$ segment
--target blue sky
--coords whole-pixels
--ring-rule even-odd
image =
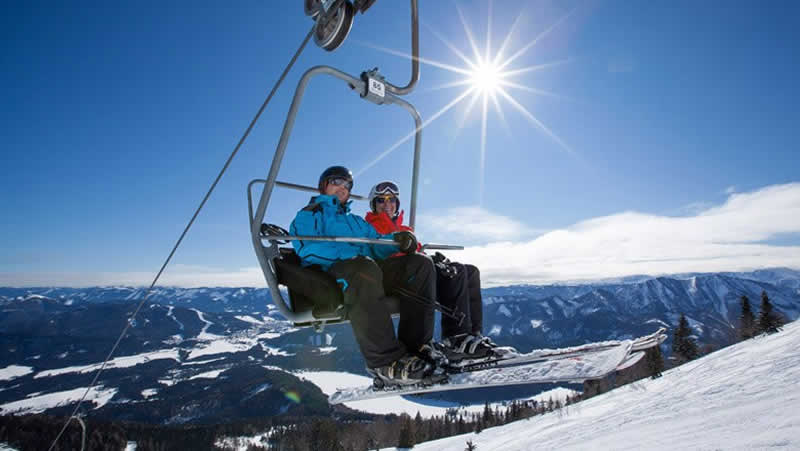
[[[481,51],[496,55],[512,28],[501,62],[517,54],[504,70],[545,67],[505,78],[528,89],[504,87],[514,103],[497,94],[502,115],[489,100],[483,161],[481,98],[469,109],[469,96],[424,128],[418,230],[421,240],[468,245],[468,249],[451,257],[481,265],[486,283],[563,281],[644,273],[731,270],[781,265],[800,268],[800,166],[797,162],[799,7],[795,2],[468,1],[420,2],[420,56],[435,64],[422,64],[420,84],[407,98],[427,120],[471,86],[444,87],[466,76],[439,66],[468,67],[457,52],[474,59],[469,34]],[[41,285],[149,284],[250,120],[311,25],[300,5],[280,10],[271,2],[200,2],[74,3],[68,6],[26,2],[7,7],[1,20],[0,123],[3,175],[0,179],[0,285]],[[265,285],[249,240],[245,188],[250,179],[265,177],[299,76],[310,66],[327,63],[354,75],[376,66],[395,84],[405,85],[410,74],[409,51],[409,13],[407,4],[382,0],[357,20],[344,46],[332,53],[308,45],[179,249],[161,282],[180,285]],[[414,124],[401,108],[364,103],[337,80],[317,77],[306,93],[279,179],[313,185],[325,166],[344,163],[358,174],[355,191],[364,194],[378,180],[393,179],[409,192],[412,142],[407,142],[376,163],[375,158],[412,130]],[[277,189],[267,214],[268,221],[287,226],[308,195]]]

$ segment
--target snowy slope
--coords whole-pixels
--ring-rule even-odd
[[[468,440],[476,444],[478,450],[556,450],[590,449],[639,450],[713,449],[736,450],[769,449],[792,450],[800,449],[800,411],[796,407],[800,398],[796,385],[800,377],[800,321],[788,325],[780,333],[743,342],[666,372],[660,379],[636,382],[553,413],[486,430],[478,434],[470,434],[419,444],[413,450],[463,451]]]

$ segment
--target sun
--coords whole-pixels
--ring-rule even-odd
[[[518,14],[499,47],[492,46],[492,4],[491,0],[487,3],[488,8],[485,44],[480,47],[460,8],[456,2],[455,7],[462,24],[470,50],[463,51],[449,41],[447,36],[432,28],[431,32],[465,64],[461,67],[423,57],[414,57],[406,53],[370,44],[366,44],[381,51],[411,59],[416,58],[420,63],[443,69],[463,77],[433,88],[438,89],[461,87],[463,91],[423,122],[419,128],[424,128],[463,101],[468,101],[462,118],[466,118],[476,104],[480,103],[480,149],[479,206],[483,199],[485,166],[487,151],[489,112],[493,109],[506,129],[510,131],[501,102],[520,113],[528,122],[555,142],[562,149],[572,155],[572,149],[519,101],[510,91],[517,90],[536,95],[561,98],[556,94],[536,88],[528,83],[517,81],[519,76],[569,63],[567,59],[512,69],[512,64],[525,54],[545,37],[567,20],[578,8],[573,8],[512,54],[508,55],[512,38],[523,16],[522,11]],[[415,135],[416,130],[407,134],[381,153],[356,174],[361,174]],[[465,119],[456,126],[456,135],[465,126]]]
[[[472,87],[478,91],[487,94],[493,94],[499,89],[503,82],[503,75],[499,69],[499,67],[491,63],[481,63],[471,73],[469,77],[469,81]]]

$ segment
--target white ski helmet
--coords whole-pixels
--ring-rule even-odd
[[[368,197],[370,208],[373,213],[377,213],[375,200],[379,197],[387,195],[393,195],[397,200],[397,208],[395,213],[395,217],[399,214],[400,208],[399,189],[396,183],[389,181],[383,181],[373,186],[371,189]]]

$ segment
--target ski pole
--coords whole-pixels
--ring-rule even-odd
[[[420,304],[431,307],[441,312],[441,314],[458,321],[458,325],[460,326],[465,318],[465,313],[461,312],[456,309],[445,306],[434,300],[428,299],[401,287],[399,287],[394,290],[392,294],[398,294],[404,297],[411,299]]]

